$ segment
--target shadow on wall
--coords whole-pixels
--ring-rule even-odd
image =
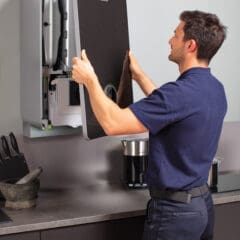
[[[107,151],[106,156],[108,162],[107,164],[108,168],[106,173],[102,173],[99,177],[100,179],[102,178],[106,178],[106,180],[110,183],[119,184],[122,180],[123,161],[123,152],[122,147],[119,139],[119,147],[117,144],[116,147]]]
[[[120,182],[122,167],[122,154],[121,141],[119,138],[109,137],[105,137],[89,141],[78,135],[79,136],[73,136],[51,137],[40,139],[29,139],[18,135],[19,144],[21,149],[24,153],[31,170],[40,165],[43,169],[43,173],[41,176],[41,186],[46,187],[60,187],[75,185],[83,187],[93,187],[102,184],[106,185],[119,184]]]

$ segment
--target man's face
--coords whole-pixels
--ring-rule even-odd
[[[185,54],[185,43],[183,40],[184,36],[184,32],[183,28],[185,24],[185,23],[181,21],[177,27],[174,32],[174,34],[170,40],[169,39],[169,44],[171,47],[171,51],[168,58],[169,58],[169,60],[174,62],[178,64],[182,62],[184,60]]]

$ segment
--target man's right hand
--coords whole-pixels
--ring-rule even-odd
[[[132,75],[132,79],[134,79],[138,84],[141,88],[142,90],[145,94],[147,96],[152,93],[152,91],[156,89],[156,86],[151,79],[147,77],[147,76],[143,71],[140,65],[136,59],[133,55],[131,51],[129,51],[130,69]]]
[[[138,82],[139,81],[140,81],[142,77],[144,77],[145,74],[144,73],[139,63],[132,53],[133,52],[129,51],[130,68],[130,70],[132,75],[132,79],[133,79]]]

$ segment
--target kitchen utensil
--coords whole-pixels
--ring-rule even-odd
[[[43,171],[41,167],[39,167],[31,171],[26,175],[22,178],[15,183],[17,184],[25,184],[30,182],[36,179],[42,172]]]
[[[18,181],[18,179],[8,179],[10,180],[2,181],[0,183],[0,190],[6,200],[5,202],[5,206],[6,208],[17,209],[29,208],[35,206],[36,204],[37,195],[40,185],[40,183],[38,179],[36,179],[28,183],[24,184],[16,184],[16,181]]]
[[[11,144],[13,148],[17,154],[21,154],[20,153],[17,141],[15,135],[11,132],[9,135],[11,143]]]
[[[7,156],[7,157],[11,158],[11,154],[7,139],[5,136],[2,136],[1,139],[2,143],[2,147],[4,151]]]
[[[16,178],[19,179],[26,175],[29,171],[24,155],[20,153],[18,145],[15,137],[13,133],[10,133],[9,135],[11,143],[11,148],[10,148],[7,137],[5,136],[1,136],[1,144],[3,152],[2,153],[0,157],[0,181],[12,178]]]
[[[2,156],[0,152],[0,164],[4,164],[4,161]]]
[[[11,169],[14,169],[11,178],[20,178],[24,176],[28,173],[29,173],[29,169],[25,158],[24,154],[20,152],[16,138],[13,132],[12,131],[9,135],[12,149],[13,149],[13,153],[11,157],[12,163],[13,168]]]
[[[4,159],[3,158],[0,152],[0,175],[1,177],[5,175]],[[0,195],[1,197],[1,192]]]
[[[11,155],[10,150],[8,145],[7,140],[5,136],[1,136],[1,143],[2,153],[0,153],[0,180],[3,180],[9,178],[7,177],[11,177],[11,174],[9,174],[13,171],[11,169],[12,167],[12,162],[10,160]]]
[[[126,185],[130,188],[146,188],[147,186],[146,180],[145,177],[147,167],[148,157],[148,139],[130,139],[126,140],[122,140],[123,147],[124,149],[123,153],[124,157],[123,179]]]

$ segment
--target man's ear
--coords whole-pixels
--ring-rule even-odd
[[[187,47],[188,51],[193,52],[197,51],[198,47],[198,46],[195,40],[193,39],[191,39],[187,41]]]

